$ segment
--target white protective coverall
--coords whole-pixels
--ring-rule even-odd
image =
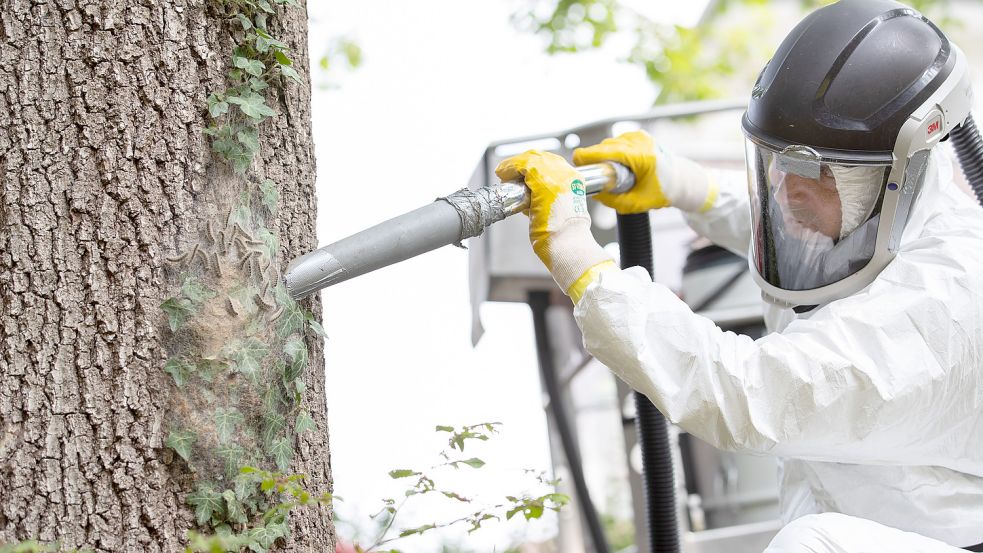
[[[773,332],[757,340],[718,329],[711,320],[696,315],[666,287],[652,283],[642,268],[605,271],[587,290],[574,311],[588,350],[637,391],[644,393],[673,423],[717,448],[779,456],[783,528],[767,551],[956,551],[983,541],[983,210],[953,184],[951,156],[935,147],[923,188],[904,233],[899,253],[872,284],[853,296],[828,303],[798,317],[790,310],[766,309],[766,323]],[[744,173],[719,174],[720,196],[708,213],[687,215],[693,229],[720,245],[746,257],[750,240],[749,201]]]

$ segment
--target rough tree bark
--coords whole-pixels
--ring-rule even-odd
[[[222,88],[232,49],[230,24],[211,17],[206,0],[6,0],[0,11],[0,433],[0,544],[24,539],[59,540],[64,546],[106,551],[179,551],[195,519],[185,501],[189,486],[181,460],[165,447],[167,413],[179,391],[164,370],[166,320],[159,305],[178,282],[163,258],[190,247],[201,236],[203,221],[220,217],[244,182],[212,154],[203,130],[207,124],[206,95]],[[280,114],[263,123],[260,134],[262,147],[252,171],[280,185],[279,217],[267,224],[280,232],[280,262],[315,247],[314,167],[308,82],[267,96]],[[319,493],[331,489],[321,343],[309,336],[310,360],[305,401],[318,428],[298,439],[292,470],[308,475],[307,485]],[[292,514],[290,550],[333,550],[334,528],[327,508],[311,508]],[[279,37],[290,45],[299,73],[308,74],[306,7],[284,9],[277,20]],[[319,316],[320,306],[307,304]]]

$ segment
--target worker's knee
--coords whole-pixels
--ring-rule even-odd
[[[772,540],[764,553],[824,553],[838,551],[836,544],[836,530],[840,527],[845,516],[837,513],[825,513],[804,516],[795,520],[784,526]]]

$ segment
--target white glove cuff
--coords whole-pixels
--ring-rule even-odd
[[[684,157],[670,153],[657,147],[656,152],[656,171],[662,191],[671,206],[676,207],[686,212],[697,212],[704,211],[710,207],[706,205],[711,194],[710,176],[698,164]]]
[[[570,288],[587,270],[601,262],[613,260],[612,256],[603,249],[596,241],[590,231],[589,226],[584,226],[578,221],[572,221],[566,227],[552,236],[549,245],[549,254],[552,265],[551,272],[553,277],[563,292],[567,293]]]

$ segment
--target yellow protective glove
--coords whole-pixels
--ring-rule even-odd
[[[636,184],[629,192],[622,194],[600,193],[595,197],[604,204],[623,214],[639,213],[654,209],[673,206],[689,212],[704,212],[711,208],[717,196],[717,188],[705,171],[692,161],[665,151],[655,145],[653,139],[644,131],[632,131],[607,139],[596,145],[574,150],[573,159],[576,166],[609,161],[619,162],[632,170],[636,179]]]
[[[546,266],[561,289],[577,303],[587,286],[601,269],[614,266],[612,258],[595,240],[590,230],[591,222],[586,202],[586,192],[579,174],[563,157],[547,152],[532,150],[502,161],[496,169],[496,175],[503,181],[523,180],[531,192],[531,202],[527,214],[530,219],[530,239],[534,251]]]

